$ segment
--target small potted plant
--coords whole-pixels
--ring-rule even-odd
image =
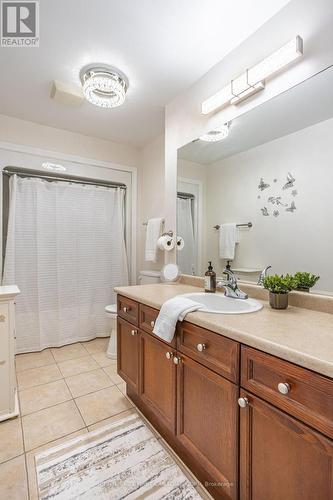
[[[293,276],[288,274],[284,276],[282,275],[274,275],[265,277],[263,282],[264,288],[269,289],[269,300],[270,306],[274,309],[286,309],[288,306],[288,293],[296,288],[296,281]]]
[[[320,278],[320,277],[308,272],[297,272],[294,277],[295,277],[296,283],[296,290],[302,291],[305,292],[309,292],[311,288],[315,285]]]

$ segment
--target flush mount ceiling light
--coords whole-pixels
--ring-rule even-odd
[[[226,86],[211,97],[203,102],[201,106],[202,114],[208,114],[217,109],[230,104],[237,104],[265,87],[265,79],[269,78],[303,55],[303,40],[299,35],[294,38],[278,50],[253,67],[247,70],[237,78],[233,80]]]
[[[206,142],[218,142],[228,137],[229,131],[229,124],[225,124],[207,133],[202,135],[199,139]]]
[[[97,106],[105,108],[112,108],[117,107],[123,104],[125,100],[126,93],[128,86],[128,80],[121,72],[114,68],[106,66],[90,66],[82,69],[80,76],[84,95],[89,102]]]

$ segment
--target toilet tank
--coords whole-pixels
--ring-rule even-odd
[[[161,282],[160,275],[160,271],[145,270],[140,272],[138,280],[139,285],[150,284],[157,283]]]

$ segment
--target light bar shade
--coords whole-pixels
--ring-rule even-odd
[[[201,106],[202,114],[208,114],[217,109],[223,107],[228,104],[236,104],[265,87],[265,80],[271,77],[283,69],[291,63],[303,55],[303,39],[299,36],[297,36],[262,61],[246,71],[215,94],[203,102]]]

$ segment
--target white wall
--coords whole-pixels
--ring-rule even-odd
[[[158,259],[156,263],[145,261],[144,256],[146,227],[142,224],[150,218],[159,217],[165,217],[164,182],[164,157],[165,153],[164,142],[164,135],[160,135],[151,143],[142,149],[141,153],[138,184],[138,250],[137,255],[138,261],[137,268],[138,272],[141,270],[160,270],[164,264],[164,256],[159,250]],[[165,227],[166,230],[170,229]]]
[[[207,175],[207,193],[206,242],[208,255],[220,272],[225,263],[218,256],[218,232],[211,228],[216,224],[227,222],[253,222],[253,228],[240,230],[240,242],[237,246],[236,257],[232,267],[255,268],[261,269],[271,264],[273,273],[293,273],[297,271],[309,271],[322,277],[316,288],[332,292],[333,274],[332,258],[333,254],[333,210],[332,197],[333,175],[333,150],[332,146],[333,128],[333,118],[292,134],[267,143],[206,167]],[[297,209],[293,214],[278,206],[281,215],[276,218],[272,216],[264,217],[259,209],[264,205],[272,212],[272,204],[266,202],[269,195],[281,195],[288,200],[294,199]],[[293,198],[289,190],[282,191],[281,186],[285,183],[288,171],[296,178],[295,187],[299,193]],[[261,177],[273,187],[262,192],[257,188]],[[278,183],[272,182],[276,178]]]
[[[100,161],[111,162],[134,167],[137,166],[139,157],[139,150],[133,147],[63,130],[3,115],[0,115],[0,141],[9,142],[18,144],[62,153],[95,159]]]
[[[165,193],[166,200],[174,200],[177,186],[177,148],[200,136],[204,132],[213,128],[218,123],[224,123],[247,111],[312,76],[332,64],[333,58],[333,4],[331,0],[291,0],[288,4],[263,26],[213,68],[189,89],[180,95],[166,107],[166,118],[165,183]],[[302,60],[266,84],[265,90],[238,106],[233,106],[209,116],[200,115],[200,103],[210,96],[247,68],[256,63],[281,46],[298,34],[303,37],[305,55]],[[166,204],[166,214],[169,227],[176,227],[176,211],[174,201]]]

